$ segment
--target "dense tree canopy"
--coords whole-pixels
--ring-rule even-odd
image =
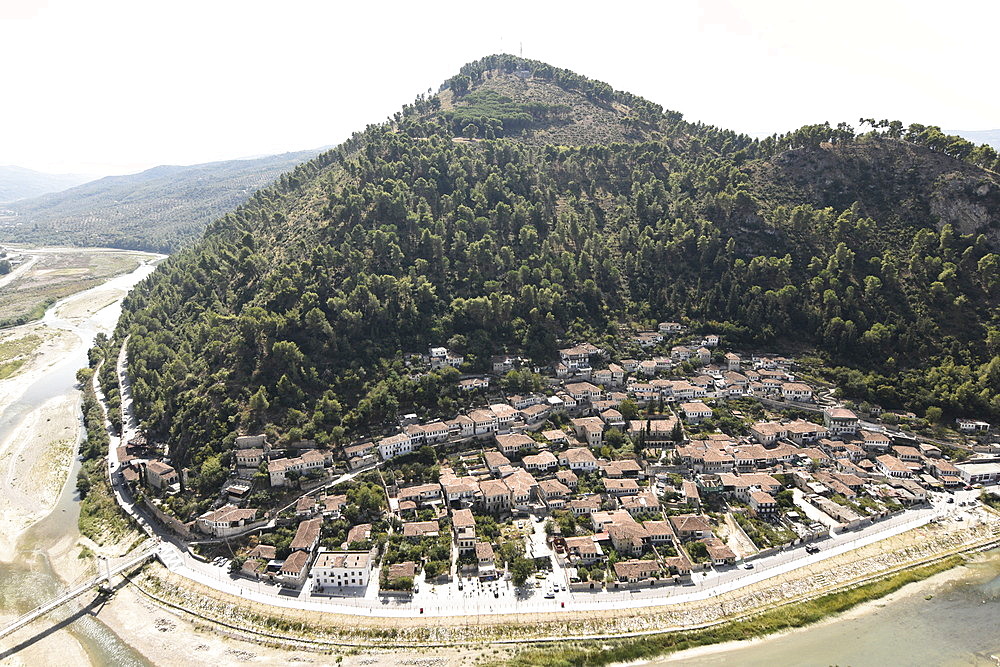
[[[680,115],[574,75],[505,56],[471,65],[448,84],[448,95],[468,96],[522,67],[641,128],[634,141],[570,146],[526,141],[534,122],[553,124],[547,112],[507,121],[520,112],[506,100],[480,93],[475,113],[500,113],[467,133],[458,112],[441,112],[439,98],[420,98],[390,122],[369,129],[299,168],[211,226],[202,241],[172,257],[128,297],[118,334],[132,333],[129,349],[137,412],[153,435],[170,441],[178,455],[210,477],[238,431],[273,426],[282,437],[332,442],[385,427],[402,409],[447,416],[458,406],[455,368],[412,376],[402,354],[444,344],[465,355],[468,370],[487,370],[490,354],[516,350],[541,363],[550,362],[560,341],[584,338],[613,344],[622,323],[680,317],[716,330],[738,345],[813,345],[826,357],[849,392],[889,406],[939,407],[946,413],[1000,414],[1000,322],[997,315],[1000,257],[987,236],[964,234],[928,215],[885,221],[868,216],[864,201],[839,209],[781,199],[761,184],[760,165],[781,154],[780,143],[815,143],[815,151],[830,151],[833,141],[878,152],[880,144],[913,141],[911,137],[824,127],[761,142],[681,119]],[[536,378],[517,374],[504,378],[510,388],[532,388]]]

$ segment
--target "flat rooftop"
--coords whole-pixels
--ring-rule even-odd
[[[988,462],[966,462],[956,464],[956,467],[971,474],[979,475],[992,473],[996,475],[1000,475],[1000,461],[992,461]]]

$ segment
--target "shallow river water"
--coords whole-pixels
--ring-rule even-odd
[[[806,666],[936,666],[988,665],[996,667],[1000,662],[1000,551],[994,550],[979,562],[975,562],[962,569],[960,578],[948,581],[921,595],[912,595],[856,615],[848,614],[843,618],[774,638],[738,645],[728,650],[700,655],[690,652],[650,663],[654,665],[729,665],[771,667],[787,665]]]

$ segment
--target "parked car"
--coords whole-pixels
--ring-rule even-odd
[[[755,568],[753,563],[746,563],[743,565],[744,569],[750,570]]]

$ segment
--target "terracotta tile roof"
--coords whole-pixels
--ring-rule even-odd
[[[299,522],[296,533],[291,543],[290,548],[294,550],[302,549],[305,550],[311,549],[319,538],[322,521],[320,517]]]

